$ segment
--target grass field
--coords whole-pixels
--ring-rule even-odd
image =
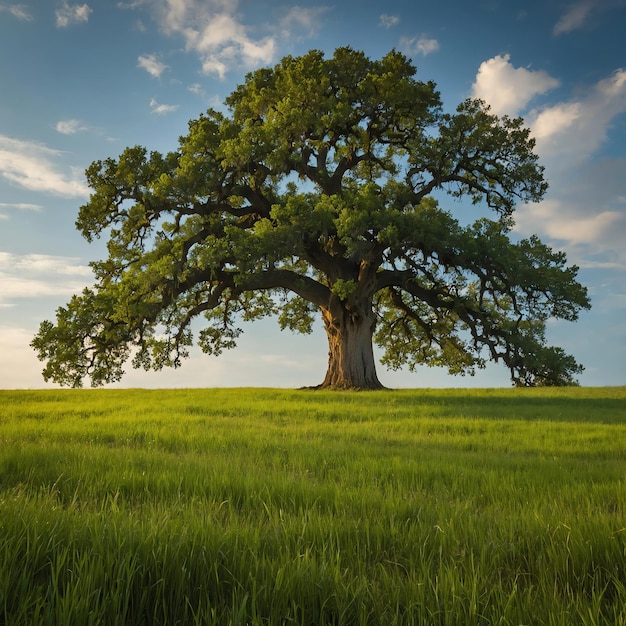
[[[0,391],[0,625],[163,625],[167,624],[270,625],[521,625],[626,625],[626,387],[519,390],[409,390],[357,393],[260,389]]]

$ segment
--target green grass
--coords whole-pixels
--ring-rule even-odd
[[[410,390],[358,393],[260,389],[0,391],[0,625],[134,625],[185,624],[352,625],[371,624],[626,625],[626,387],[520,390]]]

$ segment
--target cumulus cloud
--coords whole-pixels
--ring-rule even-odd
[[[400,23],[400,19],[397,15],[384,14],[380,14],[380,23],[383,27],[388,28],[395,26]]]
[[[425,56],[437,51],[440,46],[438,41],[425,35],[421,35],[413,38],[403,37],[400,40],[400,47],[408,56],[419,54]]]
[[[626,237],[626,182],[623,173],[626,169],[626,158],[602,157],[602,149],[609,137],[611,128],[618,118],[626,113],[626,70],[620,69],[584,90],[578,90],[575,96],[530,109],[529,105],[535,96],[544,94],[559,85],[559,81],[542,70],[533,71],[512,66],[509,55],[493,57],[480,65],[472,90],[472,96],[484,99],[496,114],[523,115],[536,141],[535,149],[545,170],[550,187],[542,203],[518,207],[515,215],[517,232],[524,236],[535,233],[556,243],[556,247],[567,251],[569,260],[584,268],[609,268],[617,271],[626,269],[626,252],[622,243]]]
[[[531,111],[527,117],[537,141],[537,149],[544,158],[559,162],[560,167],[570,167],[596,153],[607,138],[612,122],[617,116],[626,112],[626,70],[620,69],[587,90],[584,97],[558,103]]]
[[[187,50],[196,53],[200,58],[203,72],[223,78],[228,70],[234,66],[256,67],[271,62],[276,50],[276,43],[273,37],[256,38],[249,33],[251,29],[240,21],[236,15],[237,0],[155,0],[154,5],[158,19],[164,32],[171,36],[180,36],[184,39]],[[292,21],[305,22],[315,16],[315,10],[307,9],[291,9],[288,15]]]
[[[93,10],[86,4],[79,5],[77,4],[72,5],[67,2],[67,0],[64,0],[56,11],[56,26],[62,28],[75,24],[87,22]]]
[[[312,36],[318,32],[322,15],[330,9],[326,6],[311,7],[296,5],[285,8],[273,24],[269,20],[261,24],[245,24],[238,10],[239,0],[138,0],[134,2],[118,2],[117,6],[126,9],[137,9],[148,8],[164,33],[169,36],[183,38],[186,51],[194,53],[199,57],[203,73],[223,79],[231,69],[251,69],[272,63],[276,56],[278,46],[277,39],[298,39]],[[150,72],[145,61],[143,67]]]
[[[538,205],[518,207],[515,228],[522,233],[540,232],[563,243],[573,260],[582,267],[605,267],[623,271],[626,267],[626,251],[622,243],[626,238],[626,183],[623,173],[626,169],[626,158],[601,157],[601,151],[609,136],[611,128],[618,118],[626,113],[626,70],[619,70],[586,89],[585,95],[530,111],[525,117],[536,140],[536,150],[546,168],[546,176],[551,186],[546,199]]]
[[[69,173],[60,172],[57,165],[62,153],[38,143],[19,140],[0,135],[0,175],[11,182],[29,190],[48,193],[70,197],[84,197],[90,195],[81,172],[78,168],[69,168]]]
[[[162,74],[169,67],[159,60],[153,53],[149,55],[142,55],[138,57],[138,67],[139,67],[145,70],[152,76],[156,78],[160,78]]]
[[[472,90],[473,97],[485,100],[491,107],[494,113],[499,114],[517,115],[536,95],[544,94],[559,85],[559,81],[542,70],[531,71],[525,68],[515,68],[510,62],[510,54],[496,56],[482,63],[479,68]]]
[[[22,4],[10,4],[0,3],[0,12],[4,12],[8,13],[12,15],[16,18],[22,21],[32,21],[33,17],[29,12],[28,7]]]
[[[179,105],[171,105],[161,104],[157,102],[153,97],[150,102],[151,112],[158,115],[162,115],[176,111],[179,107]]]
[[[256,41],[247,36],[246,27],[237,21],[232,15],[222,13],[212,15],[209,19],[203,20],[201,28],[186,27],[183,32],[186,40],[187,48],[198,53],[202,61],[203,72],[207,74],[217,74],[221,79],[232,63],[241,63],[250,67],[267,63],[273,58],[275,47],[275,42],[273,38],[269,37]]]

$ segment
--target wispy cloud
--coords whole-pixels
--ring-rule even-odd
[[[581,28],[590,14],[594,7],[594,2],[590,0],[583,0],[568,7],[566,11],[557,22],[553,30],[555,36],[570,32],[577,29]]]
[[[79,5],[77,4],[69,4],[68,0],[64,0],[57,9],[56,12],[56,23],[57,27],[62,28],[75,24],[88,22],[90,14],[94,11],[86,4]]]
[[[34,142],[19,140],[0,135],[0,175],[11,182],[29,190],[54,194],[71,197],[83,197],[88,196],[89,190],[85,183],[82,171],[77,168],[70,168],[69,174],[60,172],[57,163],[63,153]]]
[[[93,275],[90,267],[81,263],[77,258],[37,254],[17,255],[4,252],[0,252],[0,305],[10,305],[19,299],[55,296],[66,296],[79,292],[92,281]]]
[[[381,14],[379,20],[380,18],[380,24],[386,28],[390,28],[400,23],[400,18],[395,15],[385,14]]]
[[[139,67],[145,70],[151,75],[156,78],[160,78],[162,74],[169,67],[159,60],[156,55],[152,54],[148,55],[142,55],[138,57],[138,67]]]
[[[559,81],[542,70],[533,71],[522,67],[516,69],[510,62],[510,55],[499,55],[481,63],[472,90],[472,96],[485,100],[496,114],[502,114],[517,115],[536,95],[543,94],[559,85]]]
[[[320,25],[320,19],[322,15],[328,11],[328,7],[323,6],[307,8],[300,6],[292,6],[286,13],[280,22],[282,36],[289,38],[293,37],[294,32],[304,31],[304,37],[312,37],[318,32]]]
[[[0,202],[0,210],[7,209],[11,210],[24,211],[32,211],[37,212],[43,209],[42,205],[27,203],[8,203]],[[11,219],[9,215],[5,213],[0,213],[0,219],[5,220]]]
[[[117,8],[124,10],[135,10],[140,9],[145,6],[150,4],[153,0],[136,0],[129,2],[124,2],[120,1],[116,3]],[[147,26],[145,24],[141,19],[137,19],[133,25],[134,29],[139,32],[144,32],[147,30]]]
[[[597,14],[617,9],[622,9],[626,3],[622,0],[579,0],[567,5],[564,12],[555,25],[553,29],[553,35],[558,36],[586,27],[597,22]]]
[[[5,208],[21,210],[39,211],[44,207],[38,204],[22,203],[0,203],[0,208]]]
[[[403,37],[400,40],[400,49],[408,55],[410,56],[418,54],[425,56],[437,51],[440,47],[440,45],[438,41],[425,35],[419,35],[421,36],[411,38]]]
[[[57,132],[67,135],[72,135],[81,132],[89,131],[89,127],[78,120],[72,119],[68,119],[66,120],[61,120],[57,122],[56,127]]]
[[[23,21],[32,21],[33,18],[29,11],[27,6],[22,4],[10,4],[0,3],[0,12],[6,12],[12,15],[16,18]]]
[[[159,103],[153,98],[150,103],[151,112],[158,115],[162,115],[176,111],[180,105],[168,105]]]
[[[121,1],[117,2],[117,7],[121,9],[136,9],[147,4],[149,0],[135,0],[133,1],[125,2]]]

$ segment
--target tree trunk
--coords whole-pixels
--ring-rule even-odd
[[[377,376],[373,348],[373,336],[376,320],[370,306],[365,307],[365,313],[357,314],[349,312],[341,302],[335,306],[322,309],[322,315],[329,345],[329,360],[327,373],[324,381],[318,388],[347,389],[384,389]]]

